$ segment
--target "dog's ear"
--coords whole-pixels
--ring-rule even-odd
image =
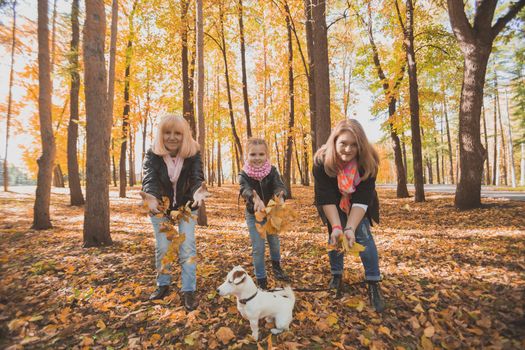
[[[237,285],[243,282],[246,276],[246,272],[244,271],[235,271],[232,277],[233,277],[233,283]]]

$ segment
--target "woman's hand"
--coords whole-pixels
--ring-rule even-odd
[[[253,190],[253,195],[254,211],[256,212],[265,210],[265,206],[264,203],[260,198],[255,190]]]
[[[201,206],[207,197],[211,196],[212,195],[208,192],[207,187],[205,182],[202,182],[202,183],[198,190],[194,193],[193,197],[193,201],[192,208],[196,208],[197,206]]]
[[[355,230],[350,226],[351,227],[346,227],[344,230],[344,235],[346,236],[348,243],[349,247],[351,248],[355,242],[356,241],[355,236]]]
[[[142,204],[143,206],[147,206],[151,214],[155,215],[156,214],[160,213],[159,207],[159,203],[158,199],[154,196],[145,192],[141,191],[139,193],[142,199]]]
[[[330,237],[330,245],[337,246],[340,239],[343,235],[344,234],[339,225],[338,227],[332,228],[332,231]]]
[[[277,197],[282,205],[283,202],[284,204],[285,199],[284,198],[284,191],[280,191],[277,195]]]

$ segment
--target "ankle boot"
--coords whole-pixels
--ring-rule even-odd
[[[169,286],[165,285],[163,286],[158,286],[156,290],[150,295],[149,300],[158,300],[162,299],[168,294],[169,290]]]
[[[268,289],[267,284],[267,279],[266,277],[264,278],[257,278],[257,284],[259,288],[263,290],[267,290]]]
[[[195,297],[195,291],[185,291],[187,292],[183,292],[183,304],[187,311],[192,311],[196,309],[198,305],[198,304]]]
[[[385,308],[385,304],[381,294],[379,283],[380,282],[374,281],[367,281],[368,289],[369,302],[376,312],[382,312]]]
[[[289,282],[290,280],[289,276],[283,271],[280,265],[280,262],[278,261],[273,261],[272,259],[271,264],[272,262],[272,268],[275,278],[278,280]]]
[[[340,274],[334,274],[333,273],[332,278],[329,284],[329,288],[331,289],[335,289],[339,290],[342,282],[342,275]]]

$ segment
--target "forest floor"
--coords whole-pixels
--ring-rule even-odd
[[[213,196],[207,202],[209,226],[197,228],[198,295],[200,304],[197,310],[187,313],[182,306],[176,285],[180,283],[180,267],[174,270],[174,289],[164,301],[148,302],[148,296],[155,289],[154,240],[149,220],[138,203],[138,189],[130,189],[126,199],[118,198],[116,190],[111,193],[111,231],[113,247],[82,249],[83,208],[69,207],[69,197],[64,194],[52,194],[51,214],[54,228],[46,231],[31,230],[34,195],[0,192],[0,348],[17,349],[67,349],[176,348],[219,349],[227,348],[268,349],[403,349],[462,348],[525,349],[525,203],[484,198],[484,208],[460,213],[453,208],[453,195],[427,193],[427,202],[414,204],[413,199],[396,199],[394,190],[380,190],[382,225],[374,226],[373,231],[380,255],[380,265],[384,279],[381,285],[388,309],[379,315],[369,307],[363,280],[363,268],[357,257],[346,256],[345,286],[343,298],[337,299],[334,292],[296,292],[294,319],[288,332],[270,337],[270,325],[261,320],[261,341],[253,342],[248,322],[239,315],[234,298],[217,296],[216,290],[232,267],[241,264],[253,275],[250,244],[243,216],[243,204],[237,202],[237,186],[210,187]],[[294,230],[281,234],[282,264],[293,280],[292,287],[326,287],[330,279],[325,231],[312,204],[313,192],[311,187],[294,187],[292,205],[299,214],[293,223]],[[269,272],[270,288],[279,285]]]

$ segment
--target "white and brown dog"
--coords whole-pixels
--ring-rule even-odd
[[[258,289],[252,279],[241,266],[235,266],[228,274],[226,280],[222,285],[218,287],[218,292],[221,296],[230,295],[236,296],[238,310],[245,319],[249,320],[253,338],[257,341],[259,336],[258,323],[259,319],[265,318],[268,323],[273,320],[275,324],[275,328],[271,329],[272,334],[278,334],[288,329],[293,317],[292,314],[295,302],[295,297],[290,285],[281,290],[270,292]]]

